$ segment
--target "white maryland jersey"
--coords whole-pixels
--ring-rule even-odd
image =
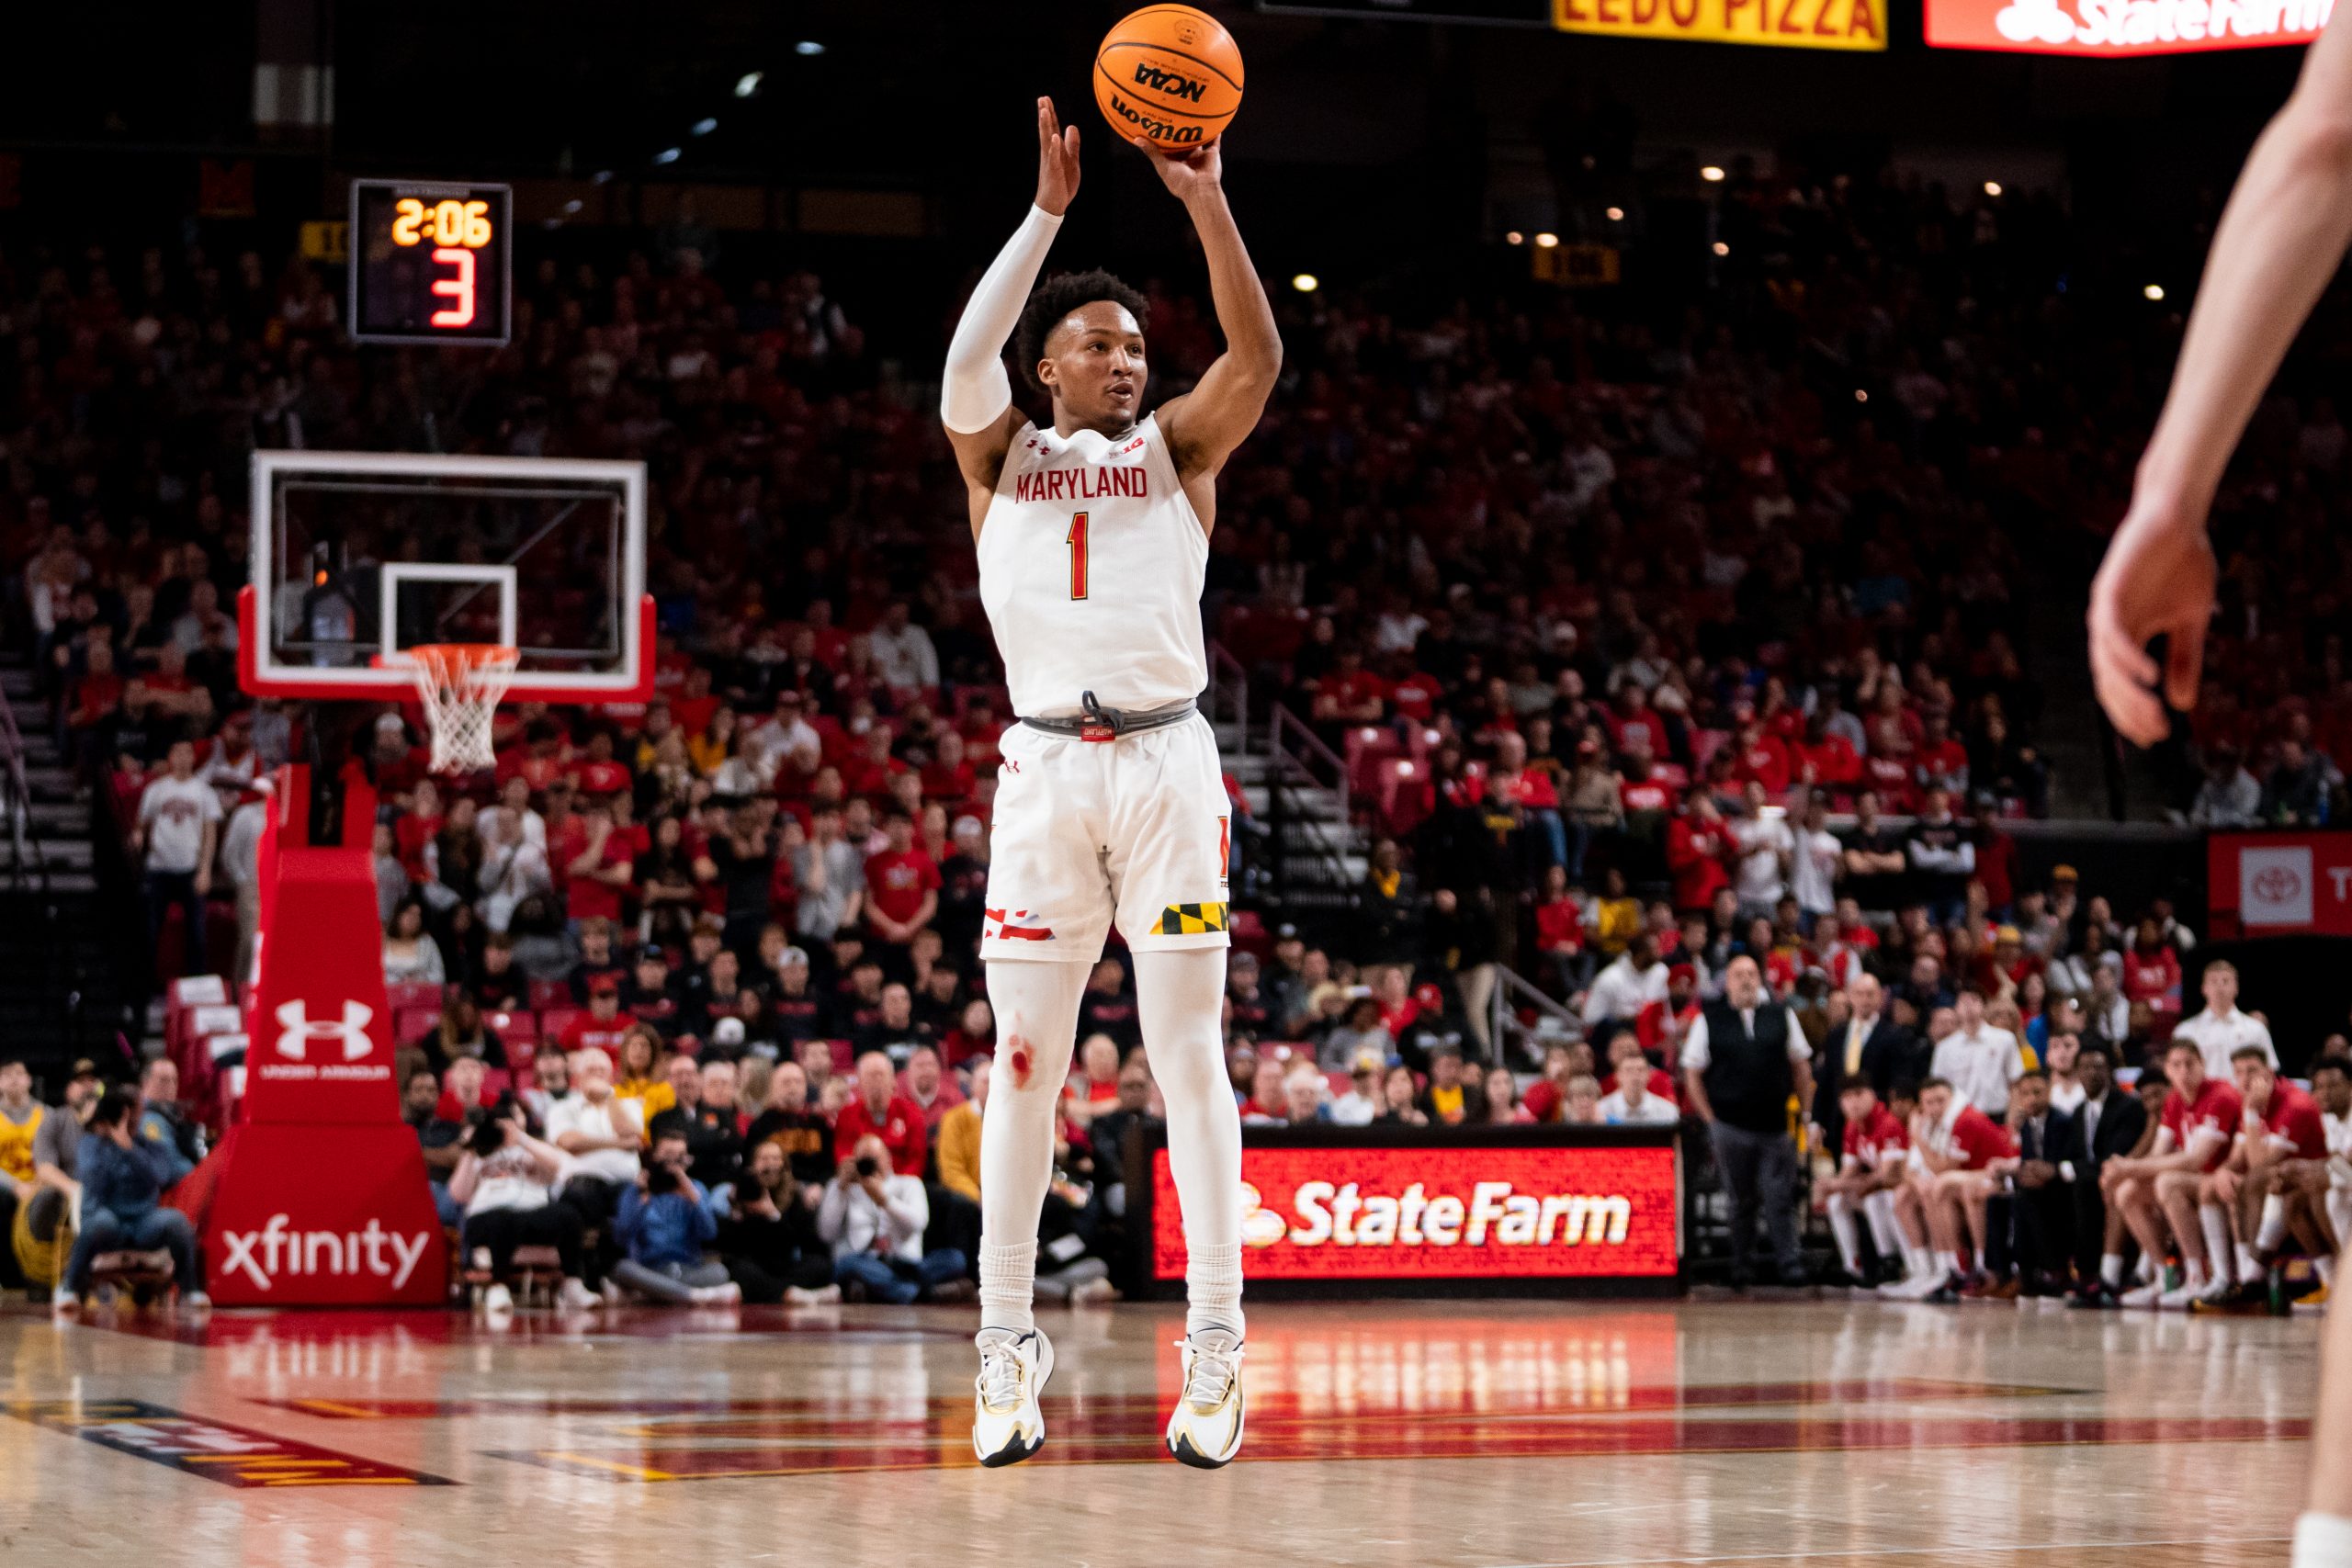
[[[1012,439],[978,542],[980,595],[1004,662],[1013,712],[1025,716],[1076,715],[1088,690],[1102,707],[1145,712],[1196,698],[1208,682],[1200,607],[1208,552],[1207,539],[1168,454],[1156,417],[1148,414],[1131,434],[1115,441],[1086,428],[1065,436],[1026,423]]]

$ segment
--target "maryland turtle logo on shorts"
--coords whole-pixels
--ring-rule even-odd
[[[1223,932],[1227,930],[1229,904],[1224,902],[1174,904],[1165,908],[1157,927],[1158,934],[1170,936]]]

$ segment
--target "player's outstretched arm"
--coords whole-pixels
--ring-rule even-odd
[[[1159,410],[1159,419],[1181,478],[1215,473],[1257,424],[1280,372],[1283,349],[1270,301],[1249,256],[1221,187],[1221,152],[1215,141],[1180,159],[1167,157],[1143,137],[1136,140],[1168,187],[1187,206],[1208,264],[1213,305],[1227,346],[1188,393],[1171,400]]]
[[[1050,98],[1037,100],[1039,173],[1035,206],[976,287],[952,337],[943,378],[941,417],[969,490],[976,536],[1012,436],[1022,423],[1001,357],[1080,181],[1079,136],[1076,127],[1061,128]]]
[[[2089,613],[2090,654],[2098,696],[2116,729],[2139,745],[2153,745],[2168,732],[2164,700],[2184,712],[2193,705],[2199,683],[2203,638],[2213,602],[2215,568],[2206,534],[2207,513],[2230,457],[2285,353],[2352,241],[2352,27],[2330,28],[2312,48],[2293,96],[2259,138],[2225,209],[2190,318],[2171,390],[2138,470],[2132,501],[2095,582]],[[2155,635],[2168,636],[2168,661],[2161,672],[2145,647]]]

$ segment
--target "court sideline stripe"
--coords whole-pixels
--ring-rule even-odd
[[[1650,1558],[1634,1560],[1526,1562],[1486,1564],[1483,1568],[1668,1568],[1687,1564],[1732,1564],[1754,1562],[1802,1562],[1863,1558],[1879,1560],[1928,1559],[1948,1563],[1952,1558],[1981,1555],[2066,1552],[2102,1550],[2132,1551],[2174,1547],[2253,1546],[2290,1544],[2288,1536],[2222,1539],[2205,1537],[2146,1540],[2054,1542],[2005,1546],[1944,1546],[1912,1549],[1879,1548],[1806,1551]]]

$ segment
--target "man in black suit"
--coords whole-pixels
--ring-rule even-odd
[[[2078,1056],[2076,1074],[2086,1099],[2070,1117],[2068,1152],[2061,1167],[2072,1166],[2076,1272],[2082,1282],[2075,1302],[2085,1306],[2112,1306],[2121,1291],[2124,1234],[2120,1214],[2109,1212],[2101,1191],[2099,1170],[2108,1159],[2131,1154],[2146,1130],[2147,1111],[2138,1097],[2114,1085],[2111,1059],[2104,1047],[2086,1041]]]
[[[2064,1290],[2075,1218],[2074,1187],[2078,1170],[2070,1158],[2076,1136],[2070,1116],[2051,1107],[2051,1080],[2047,1071],[2037,1068],[2026,1072],[2012,1087],[2009,1114],[2021,1161],[2010,1203],[2010,1247],[2020,1288],[2026,1295],[2058,1294]]]
[[[1884,989],[1878,977],[1858,968],[1843,990],[1849,1015],[1844,1023],[1832,1025],[1822,1043],[1813,1107],[1813,1122],[1823,1129],[1826,1147],[1835,1151],[1842,1147],[1843,1114],[1838,1101],[1848,1081],[1867,1081],[1883,1102],[1890,1099],[1895,1083],[1922,1081],[1928,1075],[1928,1057],[1917,1037],[1886,1014]]]

